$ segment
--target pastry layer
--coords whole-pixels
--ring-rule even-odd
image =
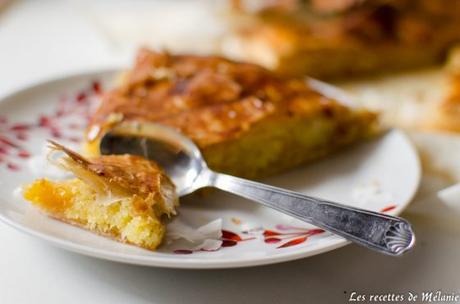
[[[310,1],[308,6],[304,1],[289,1],[277,0],[264,3],[261,7],[251,8],[241,4],[234,17],[233,28],[223,41],[223,52],[236,58],[261,64],[282,74],[289,75],[307,75],[322,78],[342,78],[352,75],[364,75],[420,66],[440,62],[451,45],[460,40],[460,0],[454,0],[390,0]]]
[[[122,121],[156,122],[175,128],[193,140],[201,150],[209,166],[217,171],[249,178],[258,178],[278,173],[324,156],[342,147],[363,139],[375,133],[377,126],[376,114],[365,110],[353,109],[325,96],[309,87],[305,80],[300,78],[282,78],[256,65],[231,61],[220,57],[206,57],[158,53],[144,49],[140,51],[134,67],[124,76],[121,84],[105,95],[99,108],[93,116],[87,134],[88,150],[98,154],[98,141],[102,133]]]
[[[154,163],[135,156],[103,156],[91,160],[87,160],[71,151],[59,146],[57,149],[65,149],[67,156],[60,160],[60,166],[74,173],[78,177],[69,180],[59,181],[51,181],[47,179],[40,179],[25,187],[24,192],[24,197],[37,207],[52,217],[84,228],[96,233],[113,238],[119,241],[128,243],[152,250],[159,246],[165,233],[165,228],[163,216],[170,216],[175,214],[175,208],[178,203],[174,186],[158,167]]]

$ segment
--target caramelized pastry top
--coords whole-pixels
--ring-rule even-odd
[[[164,190],[162,187],[166,185],[170,188],[174,188],[171,181],[157,164],[138,156],[130,155],[106,155],[87,159],[75,152],[66,148],[63,146],[54,142],[50,142],[51,149],[64,152],[67,156],[61,160],[61,165],[72,171],[78,176],[87,180],[90,179],[96,187],[98,183],[98,179],[90,178],[94,175],[105,181],[112,187],[118,187],[126,192],[144,197],[151,195],[161,195]],[[87,170],[87,174],[83,173]]]
[[[262,120],[270,118],[322,115],[340,117],[340,112],[349,110],[343,105],[320,94],[309,87],[303,78],[280,78],[267,70],[256,65],[231,61],[220,57],[208,56],[171,55],[167,53],[158,53],[143,48],[138,55],[134,68],[125,75],[120,86],[104,95],[101,105],[92,118],[88,134],[88,140],[95,140],[105,127],[123,120],[158,122],[176,128],[196,142],[201,147],[235,138]]]
[[[418,45],[441,39],[458,40],[458,36],[460,12],[460,0],[454,0],[339,0],[314,0],[310,1],[294,0],[284,0],[262,1],[260,6],[254,5],[253,1],[233,0],[234,6],[238,12],[242,12],[259,20],[263,24],[257,25],[252,24],[246,31],[263,31],[266,27],[282,35],[295,37],[297,45],[309,47],[318,43],[317,39],[323,42],[329,40],[336,41],[339,45],[345,42],[353,44],[362,44],[372,48],[368,43],[373,42],[393,44],[397,42],[409,45]]]
[[[450,88],[449,93],[447,98],[442,105],[446,108],[452,107],[456,107],[458,109],[460,105],[460,71],[456,71],[458,72],[452,73],[450,81]]]

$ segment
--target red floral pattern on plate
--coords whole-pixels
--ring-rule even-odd
[[[326,232],[322,229],[315,228],[313,229],[308,229],[282,225],[277,225],[276,228],[280,231],[272,230],[264,230],[263,234],[265,243],[272,244],[277,244],[282,243],[276,248],[284,248],[289,247],[303,243],[310,237],[314,235],[320,234]]]
[[[385,213],[393,210],[398,206],[394,205],[390,205],[388,206],[387,206],[381,209],[380,211],[381,213]]]
[[[284,225],[279,224],[275,226],[275,229],[263,229],[261,227],[241,232],[242,234],[251,236],[243,239],[239,234],[228,230],[222,230],[222,238],[221,236],[222,243],[221,247],[212,251],[216,251],[226,247],[232,247],[238,245],[240,242],[258,239],[257,235],[261,233],[263,240],[266,244],[277,244],[277,249],[280,249],[298,245],[306,242],[312,236],[325,233],[325,230],[317,228],[310,229]],[[198,251],[210,251],[208,250],[204,250],[178,249],[173,252],[179,254],[191,254]],[[395,209],[397,205],[388,205],[380,210],[380,212],[385,213]]]
[[[215,251],[219,250],[223,247],[231,247],[235,246],[239,243],[245,241],[253,240],[257,238],[255,237],[242,238],[241,236],[234,232],[227,230],[221,230],[222,234],[221,238],[222,244],[218,249],[214,250],[209,250],[199,249],[195,250],[189,249],[178,249],[174,250],[174,253],[179,254],[192,254],[193,252],[202,251]]]
[[[282,231],[270,230],[265,230],[262,228],[258,228],[247,231],[243,231],[242,234],[249,236],[245,238],[234,232],[227,230],[222,230],[222,238],[221,236],[222,243],[221,247],[213,251],[219,250],[225,247],[232,247],[237,245],[241,242],[259,239],[263,239],[266,244],[280,243],[282,244],[276,247],[278,249],[289,247],[303,243],[311,236],[326,232],[321,229],[308,229],[282,225],[277,225],[276,228]],[[197,251],[207,251],[205,250],[178,249],[173,252],[179,254],[191,254]],[[263,236],[261,238],[257,236]]]
[[[31,154],[25,146],[26,141],[30,138],[30,132],[38,129],[46,131],[49,137],[59,140],[74,142],[80,142],[82,139],[82,134],[89,120],[91,111],[95,103],[95,97],[99,96],[102,92],[102,87],[100,81],[94,81],[85,88],[70,96],[64,95],[59,98],[56,108],[52,114],[42,114],[37,117],[36,121],[32,122],[11,122],[4,116],[0,116],[0,166],[4,166],[11,171],[16,171],[20,169],[20,160],[29,158]],[[78,121],[81,123],[74,123]]]

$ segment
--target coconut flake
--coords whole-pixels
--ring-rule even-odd
[[[460,183],[454,185],[441,190],[437,194],[440,200],[445,203],[448,207],[457,211],[460,211]]]
[[[192,249],[195,251],[203,250],[204,251],[215,251],[222,247],[222,240],[205,239],[202,243]]]
[[[184,239],[192,243],[200,243],[207,239],[220,239],[222,235],[222,219],[217,219],[197,228],[192,227],[184,222],[179,218],[175,218],[168,226],[167,237],[174,240],[179,239]]]
[[[186,240],[191,247],[186,249],[197,251],[198,250],[213,251],[219,249],[222,244],[222,219],[219,218],[197,228],[191,226],[182,221],[180,218],[175,218],[168,226],[166,238],[169,242],[180,239]]]
[[[13,192],[13,197],[16,199],[21,199],[23,198],[22,193],[23,193],[23,189],[22,186],[18,186],[20,187],[16,187]]]

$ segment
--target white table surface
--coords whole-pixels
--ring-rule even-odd
[[[48,244],[21,233],[0,222],[0,303],[67,303],[111,303],[339,303],[347,303],[350,292],[379,293],[416,292],[441,289],[450,292],[460,291],[460,278],[459,213],[449,209],[432,194],[436,183],[426,179],[417,198],[404,214],[414,225],[417,236],[417,245],[414,251],[401,258],[392,258],[371,252],[353,245],[314,257],[292,262],[269,266],[241,269],[207,271],[177,270],[131,266],[86,257],[55,248]],[[128,63],[131,56],[130,52],[114,51],[99,31],[95,30],[85,15],[77,12],[74,3],[67,1],[19,1],[0,14],[0,97],[35,81],[68,73]]]

